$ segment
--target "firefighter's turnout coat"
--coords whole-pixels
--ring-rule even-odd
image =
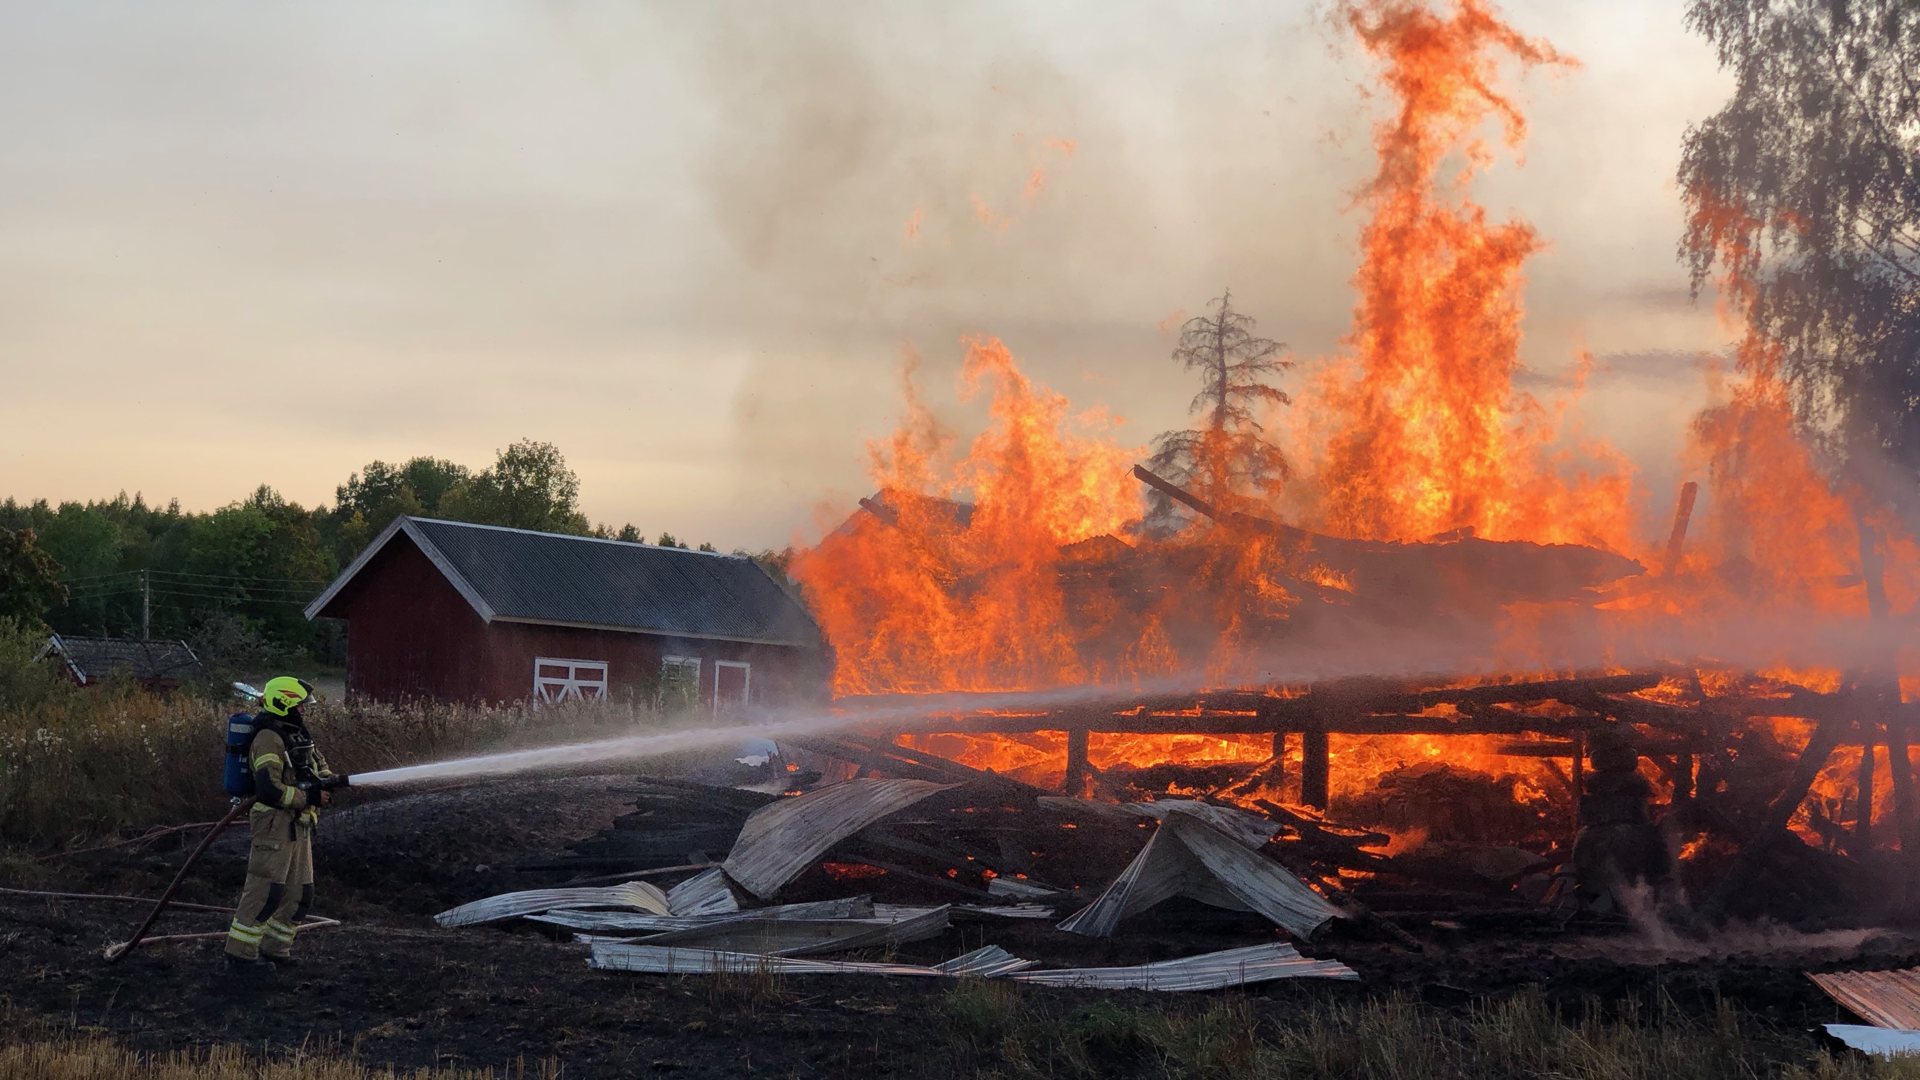
[[[334,776],[295,708],[286,718],[260,712],[249,752],[256,801],[250,812],[251,841],[246,878],[226,943],[226,953],[244,959],[284,957],[289,953],[299,923],[312,907],[314,890],[311,832],[318,817],[317,784]]]

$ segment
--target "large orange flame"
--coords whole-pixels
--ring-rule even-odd
[[[1062,548],[1113,532],[1138,515],[1141,496],[1127,472],[1136,453],[1103,436],[1098,415],[1072,422],[1065,397],[1036,385],[1018,371],[1007,348],[996,339],[969,340],[963,378],[967,393],[990,392],[992,424],[956,463],[946,459],[951,444],[909,386],[909,418],[887,443],[870,447],[875,482],[882,493],[872,512],[854,517],[829,541],[800,554],[793,566],[836,653],[834,689],[838,694],[1031,687],[1086,679],[1061,591]]]
[[[1628,472],[1617,455],[1608,455],[1589,476],[1566,475],[1548,451],[1556,432],[1538,404],[1513,390],[1521,333],[1521,268],[1541,244],[1533,229],[1521,220],[1494,224],[1469,193],[1474,175],[1492,156],[1480,129],[1494,121],[1511,148],[1524,138],[1525,120],[1498,83],[1503,58],[1527,67],[1573,64],[1549,45],[1516,33],[1479,0],[1463,0],[1445,17],[1412,0],[1375,0],[1347,4],[1343,17],[1381,68],[1396,108],[1375,130],[1378,171],[1359,199],[1371,215],[1362,233],[1362,262],[1354,281],[1359,295],[1348,361],[1335,368],[1303,410],[1326,418],[1325,450],[1318,463],[1319,520],[1330,533],[1408,541],[1469,526],[1485,538],[1594,543],[1622,548],[1627,541]],[[1461,160],[1451,177],[1444,167]]]
[[[1343,354],[1283,418],[1300,436],[1302,473],[1285,498],[1293,520],[1339,536],[1407,541],[1468,528],[1484,539],[1589,544],[1637,552],[1626,462],[1606,448],[1567,449],[1550,411],[1517,390],[1524,264],[1542,242],[1524,221],[1491,222],[1470,189],[1497,146],[1518,147],[1526,123],[1500,82],[1503,68],[1566,67],[1572,60],[1504,24],[1484,0],[1457,0],[1442,14],[1419,0],[1346,0],[1340,14],[1379,67],[1394,107],[1374,133],[1379,169],[1358,200],[1365,213],[1354,325]],[[1274,540],[1198,523],[1173,541],[1143,542],[1128,532],[1142,505],[1127,468],[1139,452],[1117,445],[1099,418],[1072,418],[1065,398],[1028,380],[998,340],[968,341],[963,386],[991,396],[991,425],[961,452],[909,388],[907,419],[890,439],[870,447],[879,498],[793,565],[835,652],[838,694],[1028,688],[1199,669],[1225,682],[1232,658],[1270,643],[1310,587],[1336,607],[1359,586]],[[1726,399],[1695,424],[1695,463],[1712,485],[1677,575],[1638,583],[1605,609],[1605,630],[1579,640],[1606,649],[1647,628],[1697,627],[1804,610],[1856,619],[1865,614],[1856,512],[1877,526],[1888,550],[1886,590],[1896,612],[1920,599],[1920,545],[1897,522],[1874,515],[1833,484],[1795,426],[1775,346],[1746,332]],[[1393,767],[1439,761],[1522,778],[1518,791],[1534,804],[1567,781],[1540,757],[1514,758],[1499,737],[1335,737],[1334,793],[1362,793]],[[1087,751],[1091,766],[1265,762],[1277,749],[1267,735],[1094,735]],[[966,761],[1053,783],[1063,768],[1066,736],[1044,732],[1018,736],[937,736],[923,744]],[[1752,225],[1734,209],[1701,202],[1695,224],[1729,252],[1721,295],[1731,318],[1744,317],[1759,266]],[[1507,636],[1539,642],[1595,629],[1557,609],[1510,612]],[[1825,691],[1842,685],[1838,668],[1809,670],[1784,652],[1776,675]],[[1821,798],[1843,798],[1854,767],[1843,753],[1818,783]],[[1738,676],[1701,672],[1707,696],[1737,697],[1751,690]],[[1806,744],[1806,723],[1762,720],[1787,748]],[[1221,461],[1197,461],[1195,475],[1227,475]]]

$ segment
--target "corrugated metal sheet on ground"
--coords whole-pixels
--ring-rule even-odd
[[[560,909],[589,909],[622,908],[666,916],[670,911],[666,893],[650,883],[635,881],[607,887],[591,888],[585,887],[532,890],[503,894],[472,902],[441,912],[433,918],[442,927],[457,927],[482,924],[527,916]]]
[[[579,931],[599,933],[636,932],[669,932],[741,920],[818,919],[871,919],[876,915],[870,896],[862,896],[776,906],[729,913],[697,915],[660,915],[632,912],[554,910],[530,916],[529,920]]]
[[[434,915],[435,923],[445,927],[469,926],[535,915],[548,911],[566,909],[584,910],[617,908],[664,917],[670,909],[666,893],[648,882],[634,881],[611,886],[538,889],[497,895],[458,906]]]
[[[899,909],[867,919],[733,919],[645,938],[636,944],[687,946],[783,956],[801,956],[915,942],[938,936],[951,927],[948,906],[919,909]]]
[[[732,880],[761,899],[771,899],[775,893],[841,840],[930,796],[957,786],[919,780],[866,778],[837,783],[767,805],[750,815],[722,867]]]
[[[595,941],[588,963],[596,969],[658,974],[766,973],[771,974],[865,974],[922,977],[989,976],[1016,969],[1011,964],[1031,964],[1010,956],[997,946],[990,946],[935,966],[876,962],[819,960],[707,949]]]
[[[939,974],[947,976],[985,978],[999,977],[1032,967],[1038,962],[1016,957],[997,944],[985,947],[933,966],[933,970]]]
[[[1888,1058],[1920,1054],[1920,1030],[1896,1029],[1872,1026],[1830,1023],[1823,1026],[1827,1033],[1855,1050]]]
[[[1358,981],[1359,975],[1341,962],[1303,958],[1291,944],[1272,943],[1129,967],[1093,968],[1018,972],[1007,977],[1018,981],[1090,989],[1139,989],[1161,991],[1190,991],[1222,988],[1290,978],[1326,978]]]
[[[986,888],[990,896],[1007,897],[1025,900],[1054,900],[1070,894],[1053,887],[1035,884],[1031,882],[1007,877],[1003,875],[989,880]]]
[[[707,915],[737,912],[740,907],[729,880],[721,868],[712,867],[672,887],[667,893],[670,911],[676,915]]]
[[[1887,971],[1849,971],[1809,973],[1809,978],[1843,1006],[1878,1027],[1897,1029],[1920,1029],[1920,967]]]
[[[1345,915],[1281,865],[1249,848],[1234,835],[1211,822],[1210,816],[1177,806],[1168,810],[1164,821],[1135,858],[1095,901],[1059,924],[1060,929],[1095,937],[1110,936],[1122,920],[1178,895],[1186,895],[1215,906],[1255,911],[1302,939],[1309,938],[1330,920]]]
[[[1271,819],[1251,811],[1192,800],[1171,799],[1151,802],[1121,803],[1122,808],[1140,817],[1163,821],[1174,811],[1198,817],[1226,833],[1249,850],[1261,849],[1280,829]]]
[[[1035,962],[1013,956],[999,946],[989,946],[934,966],[854,961],[826,961],[729,951],[602,941],[594,941],[589,965],[597,969],[659,974],[761,973],[774,974],[860,974],[914,977],[958,977],[1003,978],[1046,985],[1101,989],[1142,989],[1166,992],[1197,991],[1292,978],[1359,979],[1355,971],[1336,961],[1304,959],[1291,945],[1273,943],[1130,967],[1030,971]]]
[[[1055,908],[1050,905],[1028,903],[999,905],[952,904],[954,914],[994,918],[1047,919],[1053,918],[1057,913]]]

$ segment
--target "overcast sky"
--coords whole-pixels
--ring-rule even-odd
[[[965,333],[998,334],[1041,381],[1122,416],[1129,443],[1180,424],[1192,386],[1166,358],[1168,316],[1196,312],[1223,287],[1302,360],[1334,352],[1351,316],[1356,184],[1370,170],[1368,62],[1308,3],[1018,0],[1014,2],[277,4],[253,3],[0,3],[0,495],[72,499],[136,491],[208,510],[265,483],[311,505],[366,461],[432,453],[478,466],[521,436],[556,442],[579,473],[589,517],[733,546],[779,544],[808,529],[816,503],[863,492],[864,441],[892,427],[903,344],[921,351],[928,390],[963,431],[979,413],[951,401]],[[1578,71],[1528,77],[1520,95],[1533,124],[1523,166],[1503,161],[1480,187],[1495,216],[1525,216],[1552,245],[1529,265],[1527,361],[1544,387],[1584,348],[1608,366],[1579,411],[1585,426],[1638,456],[1663,501],[1686,416],[1702,397],[1691,354],[1726,341],[1710,305],[1691,307],[1673,250],[1682,224],[1672,177],[1683,127],[1715,110],[1727,85],[1665,0],[1598,5],[1509,0],[1510,21],[1583,61]]]

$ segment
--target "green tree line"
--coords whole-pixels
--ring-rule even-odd
[[[238,501],[208,512],[187,512],[175,501],[158,508],[137,494],[90,502],[0,502],[0,619],[70,634],[138,637],[144,628],[155,638],[188,640],[212,659],[238,664],[264,658],[338,660],[344,645],[339,626],[306,620],[302,608],[397,516],[411,515],[644,542],[637,525],[592,525],[579,507],[579,480],[554,445],[524,439],[498,452],[492,465],[477,471],[448,460],[421,456],[396,464],[373,460],[337,486],[333,504],[304,507],[264,484]],[[763,552],[755,558],[783,573],[785,553]],[[654,540],[661,545],[688,546],[667,532]]]

